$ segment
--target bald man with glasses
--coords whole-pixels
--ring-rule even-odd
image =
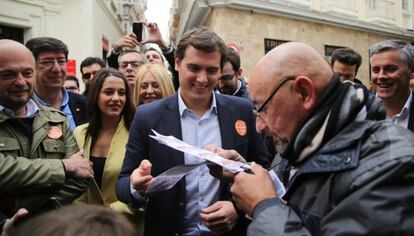
[[[275,146],[283,161],[269,171],[256,164],[251,164],[251,173],[238,173],[233,177],[231,191],[237,206],[241,207],[249,215],[253,217],[253,222],[249,225],[247,235],[414,235],[414,206],[414,183],[413,179],[414,165],[414,134],[404,128],[385,120],[385,113],[381,101],[376,96],[371,96],[363,85],[343,83],[317,51],[306,44],[295,42],[291,42],[276,47],[262,58],[252,70],[249,86],[256,113],[256,131],[274,137]],[[282,178],[287,191],[280,194],[274,176],[275,172],[281,177],[287,174],[287,178]],[[235,151],[217,150],[219,154],[231,159],[243,160]],[[219,178],[230,177],[225,171]]]

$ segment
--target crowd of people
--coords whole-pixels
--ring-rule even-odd
[[[0,40],[0,217],[4,235],[187,235],[414,235],[414,105],[410,81],[414,80],[414,46],[398,40],[388,40],[376,43],[368,50],[372,83],[371,92],[356,77],[363,58],[352,48],[336,49],[328,63],[315,49],[303,43],[290,42],[277,46],[257,62],[248,79],[243,73],[239,52],[226,44],[216,33],[204,27],[195,28],[185,32],[175,47],[164,42],[156,23],[145,23],[149,36],[139,43],[133,33],[124,36],[116,42],[108,58],[86,57],[80,65],[81,77],[86,89],[81,93],[78,79],[65,73],[69,50],[61,39],[49,37],[32,38],[24,45],[8,39]],[[172,149],[151,138],[152,130],[164,135],[171,135],[191,145],[208,150],[228,159],[245,163],[248,169],[234,173],[189,154]],[[163,172],[181,165],[194,165],[194,169],[186,174],[172,188],[149,194],[147,190]],[[160,50],[151,46],[141,53],[136,47],[157,44]]]

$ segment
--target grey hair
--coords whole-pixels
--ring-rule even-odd
[[[385,40],[387,41],[383,41],[376,43],[370,47],[369,51],[369,55],[370,59],[374,54],[390,51],[394,51],[395,50],[399,51],[406,64],[408,68],[412,68],[414,64],[414,47],[407,43],[403,41],[397,40]]]
[[[131,53],[137,53],[139,56],[140,54],[140,56],[143,61],[145,65],[147,62],[146,56],[141,52],[137,50],[133,49],[126,49],[128,50],[124,50],[119,54],[118,59],[118,63],[120,63],[120,61],[123,55],[125,55]]]

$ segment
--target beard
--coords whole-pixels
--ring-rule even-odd
[[[280,138],[278,138],[274,136],[273,138],[275,150],[279,153],[284,153],[288,147],[290,142],[289,141],[288,139]]]

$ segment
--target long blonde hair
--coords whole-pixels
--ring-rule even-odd
[[[137,78],[134,90],[134,101],[137,106],[141,104],[140,100],[139,95],[141,88],[142,80],[147,73],[150,73],[155,79],[159,85],[160,89],[161,89],[162,95],[163,98],[171,95],[175,93],[175,91],[173,83],[171,77],[166,68],[160,65],[156,64],[147,64],[140,66],[137,73]]]

